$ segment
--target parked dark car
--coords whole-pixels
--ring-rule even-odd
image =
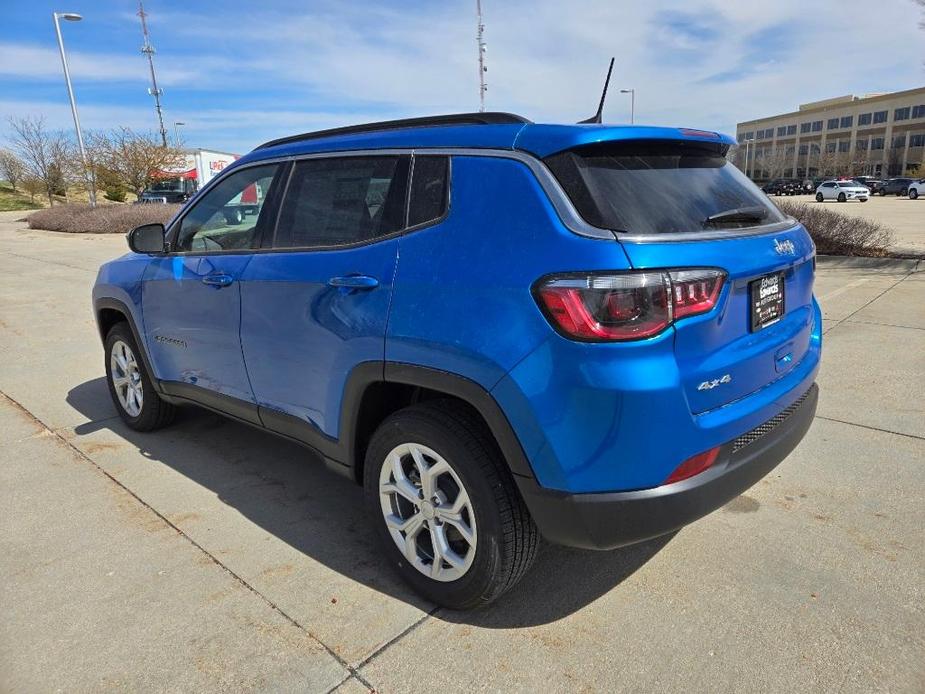
[[[795,195],[802,193],[802,183],[798,179],[786,178],[779,178],[773,180],[765,185],[762,189],[768,195]]]
[[[883,182],[881,187],[877,192],[882,196],[889,194],[894,194],[898,196],[905,196],[908,192],[908,187],[915,179],[903,177],[893,178]]]
[[[879,193],[880,189],[883,185],[883,181],[873,176],[858,176],[852,179],[869,189],[872,195]]]

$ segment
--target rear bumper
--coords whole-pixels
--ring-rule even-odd
[[[814,383],[796,404],[765,424],[722,446],[717,462],[707,471],[681,482],[643,490],[626,492],[573,494],[541,488],[533,479],[517,477],[518,485],[528,507],[542,534],[553,543],[588,549],[609,549],[650,539],[676,530],[712,512],[751,487],[774,468],[796,447],[811,425],[817,407],[818,387]]]

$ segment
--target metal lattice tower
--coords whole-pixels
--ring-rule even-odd
[[[146,21],[146,14],[143,7],[143,3],[139,0],[139,8],[138,15],[141,19],[144,41],[141,52],[147,56],[149,64],[152,87],[147,90],[153,96],[155,101],[155,109],[157,114],[159,125],[159,130],[161,137],[163,146],[167,147],[167,132],[164,125],[163,116],[160,98],[162,91],[157,85],[153,56],[155,49],[150,43],[149,34]]]
[[[480,88],[479,89],[480,112],[485,112],[485,94],[488,88],[485,79],[485,74],[487,70],[485,55],[487,47],[484,41],[484,31],[485,27],[483,21],[481,7],[481,0],[476,0],[477,4],[477,17],[478,21],[477,28],[478,59]]]

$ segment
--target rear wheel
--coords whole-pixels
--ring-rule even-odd
[[[845,194],[843,193],[839,193],[837,197],[837,201],[840,202],[846,202],[847,199]]]
[[[234,208],[225,211],[224,215],[227,223],[233,225],[237,225],[242,223],[244,218],[243,211],[239,208]]]
[[[817,193],[815,197],[816,201],[821,203],[822,202],[824,201],[824,197],[822,193]]]
[[[159,397],[146,370],[132,333],[127,323],[123,322],[115,325],[109,332],[105,341],[105,364],[107,381],[112,399],[120,416],[130,428],[140,431],[151,431],[167,425],[173,418],[176,408]]]
[[[898,191],[897,196],[906,196],[908,192],[908,189],[903,188],[899,193]]]
[[[886,196],[886,191],[881,189],[879,193],[881,197]]]
[[[416,591],[437,604],[455,609],[466,609],[490,603],[518,582],[533,562],[538,544],[538,533],[491,435],[467,407],[450,400],[438,400],[405,408],[387,418],[374,433],[365,458],[364,489],[367,512],[378,533],[389,561]]]

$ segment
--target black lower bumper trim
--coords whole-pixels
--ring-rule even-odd
[[[722,447],[716,463],[707,471],[683,481],[650,489],[628,492],[573,494],[545,489],[529,478],[516,477],[518,486],[530,511],[542,534],[553,543],[588,549],[609,549],[642,541],[672,532],[710,513],[745,491],[766,475],[792,451],[808,431],[815,414],[818,398],[818,387],[814,383],[793,411],[758,438],[735,451],[734,441]]]

